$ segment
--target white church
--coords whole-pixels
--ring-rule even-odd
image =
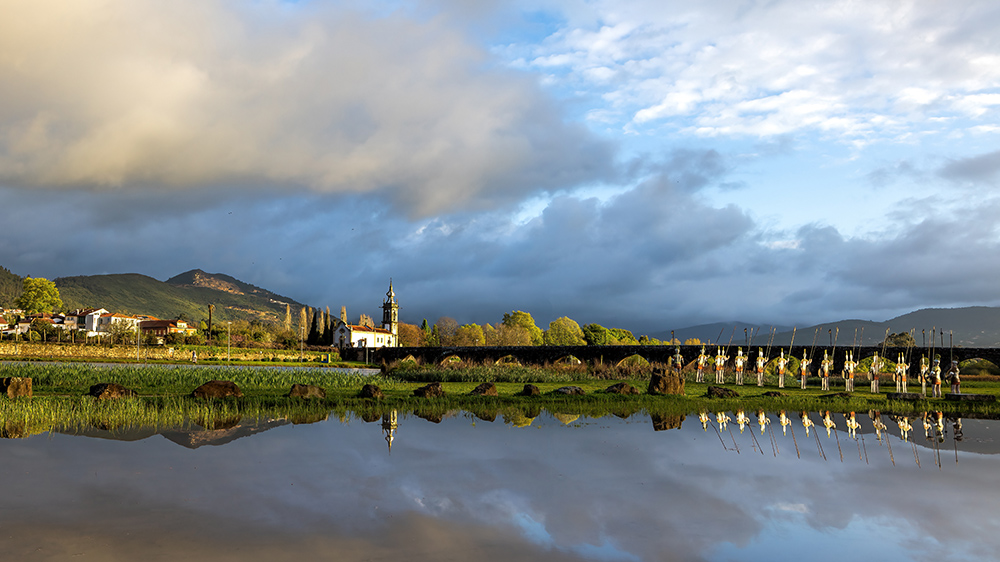
[[[383,313],[381,326],[367,325],[362,320],[357,324],[349,324],[346,319],[346,311],[342,310],[341,318],[334,330],[334,337],[333,346],[342,348],[351,347],[366,348],[398,347],[398,306],[391,279],[390,284],[382,305]]]

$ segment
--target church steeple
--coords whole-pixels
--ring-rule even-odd
[[[391,278],[388,290],[382,306],[383,310],[382,328],[391,332],[394,336],[398,336],[398,306]]]

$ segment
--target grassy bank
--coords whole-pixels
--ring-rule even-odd
[[[657,396],[644,393],[648,381],[640,376],[626,381],[643,391],[638,395],[624,396],[602,392],[615,381],[598,379],[586,373],[516,367],[466,371],[451,370],[442,377],[445,397],[430,399],[414,397],[413,390],[435,377],[425,372],[416,377],[398,370],[382,375],[366,376],[320,368],[292,370],[263,367],[187,368],[150,365],[93,366],[88,364],[18,363],[0,365],[0,377],[31,377],[35,396],[30,399],[0,399],[0,435],[14,437],[56,430],[151,428],[220,428],[241,419],[280,420],[304,423],[328,418],[376,420],[391,410],[435,421],[459,411],[483,420],[504,419],[508,424],[525,425],[544,411],[569,419],[575,416],[596,418],[611,415],[625,417],[636,414],[675,419],[704,410],[710,412],[738,410],[864,412],[871,410],[913,416],[929,410],[967,417],[1000,417],[1000,405],[993,403],[961,403],[937,399],[912,402],[888,402],[886,394],[870,395],[865,386],[846,399],[815,389],[786,388],[780,397],[763,396],[776,388],[726,385],[741,394],[736,399],[712,399],[704,397],[708,384],[687,383],[685,396]],[[191,391],[210,379],[234,381],[245,394],[244,398],[207,401],[188,398]],[[115,382],[138,392],[138,398],[102,402],[84,395],[93,384]],[[285,397],[292,383],[320,386],[328,392],[325,400],[307,401]],[[963,392],[1000,395],[1000,382],[991,379],[963,382]],[[468,395],[483,378],[494,379],[499,395],[494,397]],[[386,396],[381,400],[360,399],[357,395],[362,385],[377,384]],[[579,386],[587,393],[582,396],[555,394],[551,391],[568,384]],[[527,382],[539,387],[540,396],[525,397],[517,396]]]

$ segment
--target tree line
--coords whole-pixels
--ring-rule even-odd
[[[581,327],[577,322],[567,317],[561,317],[549,323],[548,328],[544,330],[538,326],[530,313],[517,310],[504,314],[500,322],[493,324],[460,324],[451,317],[443,316],[430,325],[425,318],[420,325],[400,323],[398,327],[399,345],[405,347],[537,346],[543,345],[558,346],[611,345],[669,345],[680,341],[663,341],[645,336],[635,337],[631,331],[620,328],[608,328],[595,323],[587,324]],[[695,340],[684,343],[701,343]]]

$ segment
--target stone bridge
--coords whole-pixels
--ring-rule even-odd
[[[496,363],[506,361],[529,365],[541,365],[576,359],[588,364],[604,364],[617,365],[634,355],[653,363],[667,364],[679,346],[685,365],[692,363],[700,353],[702,345],[682,345],[678,346],[660,345],[627,345],[623,346],[521,346],[499,347],[405,347],[372,349],[350,348],[341,350],[341,357],[346,360],[362,361],[366,360],[376,364],[386,364],[409,358],[428,364],[438,364],[453,358],[474,363]],[[766,354],[769,362],[778,357],[780,350],[799,359],[804,355],[814,360],[809,370],[815,374],[825,351],[831,352],[834,360],[832,373],[841,373],[849,347],[811,346],[773,347]],[[855,361],[859,362],[877,353],[895,362],[900,353],[907,355],[911,368],[910,372],[915,373],[921,357],[931,352],[926,348],[865,346],[853,348]],[[1000,348],[956,348],[933,348],[933,354],[941,357],[943,370],[947,368],[951,360],[985,359],[1000,367]],[[754,347],[748,355],[747,371],[752,371],[759,348]],[[738,346],[731,346],[728,351],[730,367]],[[706,354],[713,358],[718,348],[713,346],[706,346]]]

